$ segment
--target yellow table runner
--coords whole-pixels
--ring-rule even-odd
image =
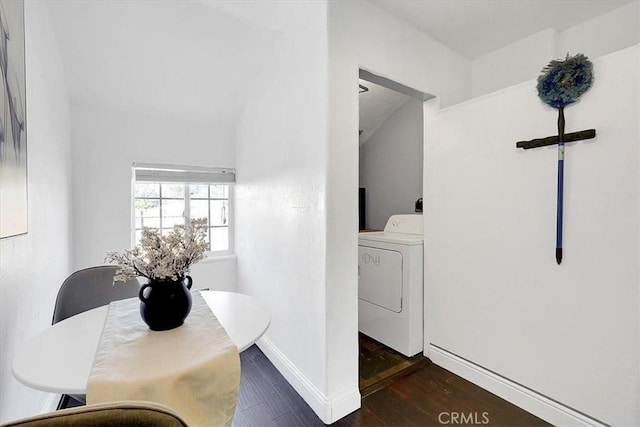
[[[192,310],[182,326],[168,331],[151,331],[141,318],[139,311],[140,300],[136,298],[111,302],[87,388],[87,404],[125,400],[142,400],[158,402],[172,408],[192,426],[231,426],[239,391],[240,365],[238,350],[216,318],[198,291],[192,291]]]

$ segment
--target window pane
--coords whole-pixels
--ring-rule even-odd
[[[160,185],[156,183],[135,183],[135,197],[159,197],[160,193],[159,192]]]
[[[218,227],[216,228],[210,228],[211,244],[211,251],[215,251],[228,250],[229,248],[228,237],[229,233],[228,231],[228,227]]]
[[[210,186],[211,190],[211,198],[221,198],[228,199],[228,185],[224,184],[219,184],[221,185],[212,185]]]
[[[179,198],[184,199],[184,184],[162,184],[162,198]]]
[[[187,219],[185,214],[194,219],[207,219],[206,236],[210,251],[229,251],[229,240],[230,202],[231,184],[225,183],[178,182],[173,181],[175,174],[162,178],[154,178],[158,181],[141,181],[134,184],[134,228],[133,232],[135,241],[139,243],[143,227],[158,229],[162,235],[167,235],[172,232],[174,225],[184,225]]]
[[[160,215],[160,201],[157,199],[136,199],[134,203],[135,209],[135,228],[150,227],[159,227],[160,223],[159,219]]]
[[[210,221],[210,225],[213,226],[228,225],[228,200],[212,200],[210,203],[210,210],[211,214]]]
[[[184,224],[184,200],[162,200],[162,228],[168,228],[178,224]]]
[[[207,200],[194,200],[192,199],[190,203],[190,215],[192,219],[200,218],[204,218],[208,219],[209,211],[208,213],[209,203]]]
[[[160,219],[158,216],[154,217],[145,217],[147,216],[140,217],[136,216],[135,228],[138,229],[142,229],[143,227],[158,228],[160,227]]]
[[[208,185],[206,184],[190,184],[189,187],[190,196],[193,200],[195,198],[206,199],[209,197],[208,192]]]
[[[173,228],[162,228],[161,231],[161,235],[164,236],[168,236],[173,230]]]
[[[205,235],[205,240],[208,244],[207,250],[209,251],[211,250],[210,237],[210,229],[208,228],[206,228]]]

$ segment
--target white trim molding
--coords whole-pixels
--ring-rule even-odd
[[[325,424],[330,424],[360,408],[361,404],[361,396],[357,386],[350,389],[344,390],[331,396],[327,396],[315,387],[295,365],[267,338],[263,337],[257,343],[258,346],[271,362]]]
[[[481,387],[517,406],[554,425],[571,426],[586,426],[605,427],[607,424],[588,416],[502,376],[473,363],[431,343],[425,354],[432,362]]]
[[[62,396],[61,394],[50,393],[46,393],[46,396],[40,413],[43,414],[52,412],[56,411],[59,403]]]

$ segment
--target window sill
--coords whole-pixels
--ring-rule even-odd
[[[210,254],[212,255],[207,255],[200,261],[197,263],[207,263],[220,262],[232,260],[234,260],[238,257],[234,254],[228,254],[220,255]]]

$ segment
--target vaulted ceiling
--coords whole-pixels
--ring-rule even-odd
[[[270,1],[246,2],[199,0],[111,0],[93,1],[57,0],[48,4],[64,68],[68,92],[73,102],[95,104],[121,110],[137,111],[147,114],[203,121],[215,120],[224,123],[234,123],[251,93],[253,76],[271,56],[283,20],[269,6]],[[482,55],[546,28],[565,28],[635,0],[455,0],[368,0],[374,5],[414,26],[471,59]],[[382,108],[375,106],[370,92],[368,99],[379,123]]]
[[[359,94],[359,127],[362,132],[360,133],[359,142],[361,146],[377,131],[382,124],[410,99],[408,96],[384,87],[364,80],[360,80],[360,84],[368,89]]]
[[[373,4],[408,23],[470,59],[474,59],[526,37],[548,28],[562,30],[590,19],[637,0],[454,0],[399,1],[395,0],[368,0]]]
[[[72,1],[58,0],[48,4],[64,67],[67,87],[72,102],[96,104],[116,109],[141,112],[146,114],[202,121],[233,122],[250,94],[254,74],[268,58],[276,35],[273,31],[240,18],[231,11],[201,2],[168,0],[146,1]]]

